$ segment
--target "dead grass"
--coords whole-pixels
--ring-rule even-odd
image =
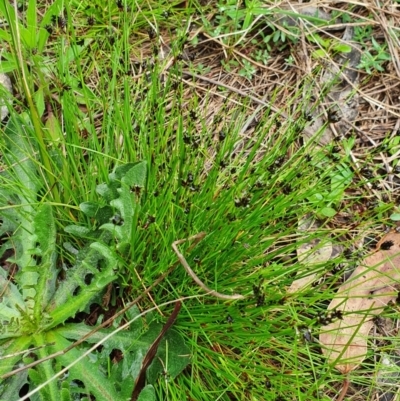
[[[309,107],[313,106],[312,102],[319,93],[319,80],[322,74],[318,69],[333,66],[344,68],[331,58],[321,61],[313,59],[312,54],[317,46],[306,41],[305,37],[310,30],[308,26],[301,25],[300,42],[296,45],[290,44],[282,51],[273,51],[272,56],[264,66],[251,58],[256,46],[247,42],[242,46],[231,48],[224,44],[220,38],[212,38],[196,26],[189,34],[189,41],[196,36],[201,39],[196,46],[186,46],[186,55],[194,57],[194,62],[178,61],[186,64],[183,73],[184,96],[189,106],[194,94],[203,101],[198,105],[199,112],[206,118],[206,124],[219,131],[218,118],[221,114],[229,118],[240,103],[247,111],[248,119],[242,133],[244,142],[251,137],[263,108],[271,108],[271,118],[291,123],[299,117],[299,109],[307,111],[307,98],[309,98]],[[400,18],[396,12],[398,5],[389,5],[379,8],[369,1],[362,6],[356,6],[352,15],[366,22],[352,24],[355,26],[368,23],[373,26],[373,37],[385,40],[388,44],[392,60],[384,64],[384,72],[375,72],[371,75],[358,70],[356,82],[349,82],[358,100],[357,115],[352,121],[346,121],[348,129],[344,132],[338,131],[332,123],[329,127],[339,138],[351,132],[355,134],[355,145],[352,152],[354,166],[359,168],[369,166],[374,172],[378,166],[386,171],[386,176],[381,177],[381,186],[384,191],[370,191],[370,195],[380,198],[384,192],[395,202],[399,188],[399,178],[393,172],[393,163],[400,155],[400,149],[389,155],[380,150],[382,143],[399,135],[400,123],[400,66],[398,53],[399,39],[393,35],[393,27],[399,26]],[[229,59],[247,60],[258,70],[251,80],[239,75],[240,66],[228,72],[221,66],[221,61]],[[340,41],[344,29],[351,24],[342,24],[334,30],[319,29],[319,34],[328,38],[336,37]],[[147,42],[141,49],[141,61],[152,57],[153,47],[157,45],[156,40],[152,43]],[[321,7],[329,13],[336,9],[322,2],[313,2],[306,4]],[[303,131],[308,135],[314,134],[316,129],[309,125]],[[195,72],[200,65],[207,66],[210,70],[205,73]],[[162,41],[168,44],[169,40],[166,32],[161,32]],[[311,82],[313,93],[308,93],[306,82]],[[294,63],[290,66],[286,60],[291,55]],[[345,3],[339,7],[348,9],[352,3]],[[364,20],[369,15],[373,15],[375,19]],[[324,118],[329,105],[324,105]],[[256,34],[251,33],[250,37],[257,38]],[[193,25],[197,22],[194,18]]]

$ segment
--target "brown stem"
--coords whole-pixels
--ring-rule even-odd
[[[343,400],[347,393],[349,387],[350,381],[349,382],[348,378],[345,378],[343,382],[343,387],[341,391],[338,399],[336,400],[339,401],[343,401]]]
[[[162,339],[167,331],[174,323],[181,308],[181,302],[177,301],[174,309],[171,315],[163,327],[161,331],[157,337],[154,341],[144,357],[138,377],[136,379],[134,387],[131,398],[131,401],[137,401],[140,393],[145,385],[146,374],[147,370],[154,358],[156,354],[159,345]]]
[[[182,253],[178,250],[177,245],[190,240],[194,240],[199,241],[206,235],[205,231],[185,239],[178,240],[172,243],[172,247],[182,265],[191,278],[205,291],[211,295],[221,299],[228,300],[236,300],[246,298],[242,295],[238,294],[228,295],[220,293],[207,287],[198,277],[190,267]]]

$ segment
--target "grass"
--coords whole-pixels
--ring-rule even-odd
[[[329,242],[351,249],[355,242],[355,225],[360,232],[371,231],[389,220],[392,203],[383,201],[358,216],[352,211],[367,193],[350,154],[332,144],[322,148],[318,146],[319,133],[307,143],[301,140],[311,94],[304,98],[296,87],[287,88],[286,118],[280,117],[266,105],[260,109],[249,135],[244,129],[255,107],[249,98],[238,96],[222,86],[201,91],[194,80],[180,80],[185,63],[177,62],[166,72],[164,60],[147,58],[147,65],[134,64],[133,60],[143,61],[158,39],[149,39],[147,28],[174,37],[171,47],[177,49],[195,9],[200,13],[200,5],[191,1],[186,9],[164,2],[122,5],[111,2],[54,2],[51,6],[30,0],[27,5],[25,24],[37,33],[35,43],[20,29],[21,40],[18,44],[15,33],[3,28],[2,37],[6,52],[3,70],[14,72],[17,94],[11,115],[21,114],[32,133],[40,154],[27,156],[40,167],[40,178],[47,186],[37,201],[52,204],[57,218],[59,257],[63,264],[69,265],[74,257],[61,246],[68,242],[79,250],[83,241],[62,230],[71,223],[93,228],[95,223],[78,210],[81,203],[100,200],[95,186],[109,180],[109,173],[122,164],[144,160],[149,163],[146,187],[132,189],[140,204],[130,250],[118,256],[118,278],[113,284],[110,308],[118,309],[150,285],[178,259],[170,246],[173,242],[204,231],[207,236],[189,252],[190,242],[180,246],[189,263],[206,286],[226,294],[240,293],[246,297],[243,301],[224,302],[207,295],[194,283],[181,266],[177,266],[151,293],[151,299],[139,303],[142,310],[175,298],[198,296],[185,301],[175,326],[191,349],[191,364],[173,382],[165,375],[160,377],[156,387],[157,399],[230,400],[327,400],[338,391],[344,378],[325,361],[317,341],[309,341],[308,328],[315,340],[318,336],[318,314],[324,311],[342,279],[343,271],[332,272],[348,258],[340,254],[332,260],[308,266],[298,261],[296,250],[313,239],[320,240],[319,247]],[[326,280],[297,294],[288,294],[287,290],[296,275],[304,276],[315,272]],[[377,367],[370,361],[350,378],[360,388],[374,387],[372,377]],[[318,220],[320,227],[317,231],[299,232],[299,219],[310,215]],[[337,224],[336,212],[351,213],[352,224]],[[8,23],[15,26],[13,8],[4,6],[8,11]],[[52,24],[52,15],[63,17],[64,9],[67,27],[59,20]],[[278,87],[272,98],[283,96],[284,91]],[[17,182],[9,182],[20,191],[26,190]],[[44,28],[49,24],[53,26],[52,35]],[[154,313],[150,319],[166,320]],[[96,313],[99,322],[105,311]],[[4,169],[8,169],[7,160],[3,158]],[[168,360],[163,368],[168,373]],[[34,19],[42,14],[41,22]]]

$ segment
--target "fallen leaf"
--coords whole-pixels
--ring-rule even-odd
[[[328,311],[341,310],[343,314],[343,319],[335,321],[321,328],[320,341],[323,353],[328,359],[341,373],[347,373],[358,367],[365,358],[367,351],[367,337],[373,325],[373,317],[381,313],[389,302],[396,299],[397,295],[395,288],[400,278],[400,233],[389,233],[379,241],[375,252],[365,258],[362,264],[356,268],[350,277],[339,289],[328,307]]]
[[[306,266],[311,273],[305,276],[304,275],[304,270],[301,271],[296,275],[301,277],[297,279],[291,284],[288,290],[288,293],[293,293],[305,290],[309,286],[317,279],[318,273],[312,273],[316,264],[320,264],[329,260],[332,254],[332,243],[328,241],[321,247],[319,239],[314,239],[309,242],[299,245],[297,249],[297,254],[299,262]],[[320,227],[313,218],[309,216],[309,215],[299,221],[298,226],[298,232],[305,232],[315,231]]]

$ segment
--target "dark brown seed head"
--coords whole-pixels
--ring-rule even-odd
[[[387,240],[389,241],[385,241],[381,244],[380,249],[383,250],[390,250],[391,248],[394,244],[395,243],[391,240]]]

